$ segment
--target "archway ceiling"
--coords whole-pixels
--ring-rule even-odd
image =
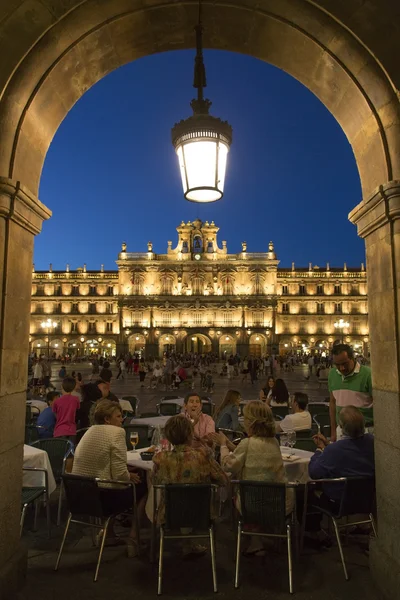
[[[366,199],[379,184],[400,177],[400,118],[397,92],[400,82],[398,59],[400,52],[400,3],[393,0],[204,0],[205,46],[249,54],[276,65],[298,79],[320,98],[341,125],[353,147]],[[77,100],[95,83],[114,69],[142,56],[157,52],[194,47],[193,26],[196,22],[197,0],[178,1],[132,0],[8,0],[0,5],[0,140],[0,175],[19,180],[36,195],[47,149],[60,123]],[[184,101],[181,108],[185,116]]]

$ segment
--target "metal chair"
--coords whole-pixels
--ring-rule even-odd
[[[313,417],[318,414],[324,414],[328,413],[329,415],[329,404],[323,403],[309,403],[307,408],[311,415]]]
[[[233,443],[238,443],[245,437],[245,433],[242,431],[236,431],[231,429],[223,428],[217,428],[216,426],[216,432],[220,432],[225,434],[229,441]]]
[[[182,411],[182,407],[179,404],[170,402],[164,402],[166,403],[161,403],[157,405],[157,407],[158,415],[165,416],[173,416],[178,414]]]
[[[96,478],[85,477],[69,474],[63,475],[63,481],[69,512],[69,514],[57,559],[55,569],[57,572],[59,566],[69,528],[71,523],[77,523],[99,529],[103,529],[103,535],[101,541],[99,554],[94,577],[94,581],[97,581],[102,556],[108,528],[112,518],[127,511],[127,509],[136,507],[136,501],[135,486],[130,482],[122,481],[103,480]],[[110,513],[105,506],[102,497],[102,489],[100,486],[106,483],[112,483],[114,488],[118,490],[125,489],[130,489],[132,494],[131,501],[127,502],[125,507]],[[137,530],[139,533],[136,508],[135,513]],[[107,487],[107,493],[111,489]]]
[[[316,446],[312,438],[308,437],[309,438],[296,438],[295,448],[311,452],[315,452],[316,448]],[[302,432],[298,432],[296,433],[301,434],[304,432],[300,431]]]
[[[348,478],[342,477],[341,478],[316,480],[307,482],[305,489],[305,498],[301,531],[301,548],[303,543],[307,509],[310,506],[312,510],[321,512],[330,518],[334,528],[344,573],[346,581],[349,577],[344,557],[343,549],[340,538],[339,529],[344,529],[362,524],[371,524],[375,537],[377,537],[376,525],[373,515],[375,508],[376,501],[375,494],[375,479],[366,477],[352,477]],[[341,494],[339,502],[331,502],[328,507],[312,501],[308,502],[310,488],[317,485],[337,487]],[[348,518],[350,515],[367,514],[369,519],[349,523]],[[345,516],[347,522],[343,524],[338,522]]]
[[[158,417],[159,415],[159,413],[157,412],[144,412],[137,416],[136,418],[149,418]]]
[[[313,423],[311,429],[306,429],[296,430],[296,435],[297,435],[302,438],[311,438],[319,432],[319,429],[317,424]]]
[[[20,537],[22,534],[27,506],[28,507],[30,504],[35,503],[34,530],[38,529],[37,528],[38,501],[43,495],[45,498],[48,533],[49,539],[51,535],[51,524],[50,507],[48,481],[48,473],[46,469],[29,467],[23,467],[23,471],[32,472],[40,472],[44,474],[44,486],[28,487],[23,486],[21,496],[21,504],[20,533]]]
[[[202,411],[203,413],[208,415],[213,416],[215,409],[215,403],[214,403],[207,401],[202,400]]]
[[[215,498],[215,493],[217,486],[210,484],[173,484],[169,485],[153,485],[154,494],[153,535],[154,540],[160,505],[157,501],[161,489],[161,498],[165,511],[165,521],[160,527],[159,566],[158,575],[158,595],[162,594],[163,559],[164,547],[164,541],[168,539],[192,539],[209,538],[210,542],[212,567],[213,587],[214,592],[217,592],[217,581],[216,568],[214,523],[211,513],[211,507]],[[194,532],[182,533],[182,529],[190,529]]]
[[[48,430],[44,427],[33,424],[28,424],[26,425],[25,426],[25,436],[24,443],[27,445],[32,445],[40,439],[40,433],[44,433]]]
[[[75,447],[78,445],[84,435],[88,430],[91,427],[86,427],[84,428],[79,429],[76,431],[75,442]]]
[[[153,428],[148,425],[142,424],[124,424],[123,427],[125,431],[126,436],[126,440],[127,450],[132,450],[132,445],[130,441],[130,436],[131,432],[137,432],[139,436],[139,440],[136,446],[136,449],[147,448],[150,444]]]
[[[316,423],[318,427],[318,431],[327,437],[330,437],[331,429],[330,416],[329,412],[327,413],[320,413],[316,414],[313,418],[315,424]]]
[[[130,414],[128,415],[134,417],[135,417],[138,410],[139,403],[139,399],[135,396],[133,395],[129,395],[131,396],[122,396],[122,398],[120,399],[130,402],[132,409],[132,411],[124,411]]]
[[[60,485],[58,506],[57,519],[57,526],[60,526],[61,514],[61,510],[63,491],[63,482],[62,478],[65,472],[66,463],[67,457],[73,454],[73,446],[70,441],[61,437],[53,438],[38,440],[31,445],[47,452],[56,483]]]
[[[238,518],[236,557],[235,580],[234,584],[235,588],[239,588],[239,576],[242,535],[253,535],[262,537],[285,538],[287,542],[289,585],[289,592],[293,594],[292,567],[292,550],[291,546],[292,532],[291,519],[294,524],[296,520],[295,512],[290,516],[286,516],[286,492],[288,488],[296,488],[297,484],[290,484],[254,481],[233,481],[239,488],[241,513]],[[254,526],[259,528],[260,532],[254,532]],[[245,530],[245,526],[251,526],[251,530]]]
[[[31,404],[26,404],[26,419],[25,421],[26,425],[31,424],[35,424],[36,421],[40,414],[40,411],[38,407],[30,405]]]
[[[274,418],[281,419],[282,419],[289,414],[289,407],[287,406],[272,406],[271,408]]]

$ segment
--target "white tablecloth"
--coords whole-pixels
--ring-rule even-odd
[[[123,411],[125,411],[134,412],[131,404],[128,400],[118,399],[120,405]]]
[[[30,401],[27,401],[27,405],[29,405],[38,408],[40,412],[43,412],[48,406],[46,402],[38,400],[34,400]]]
[[[158,417],[140,418],[135,418],[131,419],[130,424],[133,425],[135,424],[140,425],[146,425],[154,427],[159,426],[164,426],[168,420],[169,420],[170,416],[156,416]]]
[[[56,484],[47,452],[37,448],[28,445],[24,445],[23,466],[26,467],[47,469],[48,477],[49,495],[56,489]],[[27,471],[23,471],[23,487],[37,487],[45,485],[43,473],[36,473]]]

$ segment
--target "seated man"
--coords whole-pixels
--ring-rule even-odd
[[[46,396],[46,400],[48,407],[41,412],[37,419],[36,424],[45,429],[39,429],[39,438],[49,438],[53,437],[54,428],[56,423],[56,416],[52,409],[53,402],[59,397],[60,397],[60,393],[56,391],[49,391]]]
[[[277,432],[298,431],[311,429],[312,422],[311,415],[307,409],[308,403],[308,398],[307,394],[299,392],[295,392],[292,408],[292,414],[285,416],[283,420],[276,425]]]
[[[309,474],[312,479],[347,477],[374,477],[375,473],[374,452],[374,438],[372,434],[365,433],[365,423],[364,418],[360,410],[353,406],[349,406],[342,409],[339,414],[339,423],[343,431],[343,438],[336,442],[329,443],[323,435],[319,434],[313,437],[318,448],[309,463]],[[338,501],[341,497],[341,486],[325,484],[323,488],[324,494],[331,501]]]

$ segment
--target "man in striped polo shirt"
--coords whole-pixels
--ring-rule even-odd
[[[337,430],[338,416],[342,408],[349,406],[354,406],[361,410],[366,422],[373,422],[373,408],[372,387],[371,370],[368,366],[361,365],[355,360],[353,348],[346,344],[338,344],[333,347],[332,353],[333,355],[333,368],[330,370],[328,378],[328,386],[330,394],[330,411],[331,433],[331,441],[336,441],[337,437]]]

